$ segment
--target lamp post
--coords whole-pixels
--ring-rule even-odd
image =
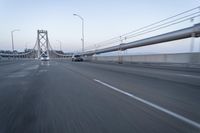
[[[84,20],[82,16],[81,18],[81,16],[77,14],[72,14],[75,16],[79,17],[81,19],[82,23],[82,39],[81,37],[82,45],[82,52],[84,52]]]
[[[12,43],[12,50],[14,53],[14,44],[13,33],[16,31],[21,31],[19,29],[15,29],[11,31],[11,35]]]

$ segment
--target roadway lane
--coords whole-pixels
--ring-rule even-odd
[[[12,73],[14,73],[18,71],[20,72],[23,69],[31,65],[35,65],[36,61],[32,60],[11,60],[7,61],[4,61],[0,62],[0,79],[3,78],[4,78],[8,75]]]
[[[131,73],[121,67],[113,65],[87,63],[85,62],[76,62],[58,61],[42,62],[31,61],[27,62],[15,63],[11,65],[6,65],[0,66],[0,77],[1,81],[0,88],[0,133],[67,133],[93,133],[127,133],[138,132],[144,133],[148,132],[157,133],[164,132],[169,133],[190,132],[199,133],[200,129],[179,119],[141,102],[121,93],[113,90],[106,86],[95,81],[94,79],[98,80],[135,95],[187,118],[195,122],[200,123],[200,110],[199,97],[200,91],[199,86],[190,84],[185,84],[168,80]]]

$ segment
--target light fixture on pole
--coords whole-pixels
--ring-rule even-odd
[[[12,50],[14,53],[14,40],[13,33],[16,31],[21,31],[19,29],[15,29],[11,31],[11,35],[12,43]]]
[[[84,52],[84,20],[82,16],[81,18],[81,16],[77,14],[72,14],[75,16],[79,17],[81,19],[82,23],[82,39],[81,37],[82,45],[82,52]]]

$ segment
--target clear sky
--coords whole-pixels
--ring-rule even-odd
[[[10,31],[14,29],[20,29],[20,31],[14,33],[15,49],[19,50],[23,50],[27,42],[28,48],[32,48],[36,40],[36,30],[41,29],[48,30],[50,42],[54,49],[59,49],[59,43],[55,40],[60,40],[62,43],[62,49],[65,51],[70,51],[79,50],[81,46],[81,20],[73,15],[75,13],[81,15],[85,20],[85,36],[86,46],[88,46],[95,43],[100,42],[119,35],[149,24],[160,20],[173,15],[198,6],[200,4],[200,0],[0,0],[0,49],[7,49],[11,50],[11,38]]]

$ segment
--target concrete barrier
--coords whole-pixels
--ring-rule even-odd
[[[200,66],[200,53],[179,53],[175,54],[160,54],[142,55],[132,55],[114,56],[89,56],[85,58],[86,60],[91,61],[100,61],[109,62],[113,62],[126,63],[124,62],[137,63],[139,62],[144,63],[175,63],[192,64],[199,64]]]

